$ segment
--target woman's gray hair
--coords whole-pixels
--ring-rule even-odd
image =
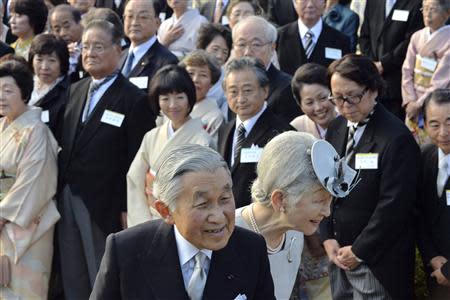
[[[292,206],[296,204],[303,193],[307,192],[321,184],[316,175],[313,168],[311,158],[311,149],[313,144],[317,139],[310,134],[301,132],[289,131],[279,135],[274,138],[265,146],[257,166],[257,179],[253,182],[251,190],[252,198],[254,202],[259,202],[270,207],[271,199],[271,195],[274,190],[278,189],[287,194],[288,205]]]
[[[258,28],[262,28],[263,29],[265,34],[265,38],[267,42],[276,43],[277,39],[277,30],[275,26],[269,22],[264,18],[260,16],[249,16],[239,21],[233,28],[232,33],[232,37],[236,37],[236,32],[240,29],[238,28],[246,26],[249,24],[255,24]]]
[[[224,71],[224,79],[222,83],[224,90],[226,89],[226,79],[230,73],[242,71],[247,70],[251,70],[255,75],[261,87],[269,86],[269,79],[263,64],[258,59],[251,57],[243,56],[245,57],[233,59],[226,63]]]
[[[213,173],[219,168],[223,167],[228,171],[227,163],[223,159],[220,154],[210,148],[195,144],[173,146],[163,153],[158,159],[156,165],[157,170],[153,186],[153,196],[167,205],[171,211],[175,211],[177,201],[179,196],[183,190],[183,186],[181,181],[183,175],[189,172],[200,172],[204,171]]]

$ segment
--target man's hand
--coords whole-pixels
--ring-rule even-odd
[[[79,49],[78,43],[74,42],[70,43],[67,46],[69,53],[69,54],[71,57],[78,56],[81,52],[80,47]]]
[[[412,119],[416,117],[419,113],[421,109],[421,105],[418,104],[417,101],[413,101],[408,103],[405,108],[406,114],[406,116],[408,119]]]
[[[375,62],[374,62],[376,67],[377,67],[379,74],[382,75],[384,71],[384,69],[381,62],[379,61]]]
[[[355,268],[359,266],[360,262],[357,260],[355,255],[352,251],[351,246],[346,246],[339,249],[337,255],[337,260],[343,265],[344,265],[350,269],[350,270]]]
[[[162,38],[161,43],[163,45],[166,47],[167,47],[182,36],[184,33],[185,32],[184,29],[181,24],[174,25],[172,25],[169,29],[166,35]]]
[[[440,267],[439,269],[438,269],[431,273],[431,277],[437,278],[436,279],[437,283],[444,286],[450,287],[450,283],[448,279],[442,274],[441,269]]]
[[[441,256],[435,256],[430,260],[430,264],[433,270],[434,271],[440,269],[447,261],[447,259],[445,257]]]
[[[340,247],[337,241],[333,239],[330,239],[323,242],[324,247],[330,261],[340,268],[347,271],[349,268],[340,262],[337,257]]]

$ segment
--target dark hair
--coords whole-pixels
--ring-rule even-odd
[[[208,46],[216,36],[222,37],[225,41],[229,51],[229,54],[232,46],[232,42],[231,31],[226,27],[220,24],[214,23],[205,23],[199,28],[196,46],[199,49],[206,49]]]
[[[443,89],[445,88],[441,88],[433,91],[426,96],[422,107],[422,112],[424,120],[427,120],[427,109],[430,103],[432,102],[438,105],[450,104],[450,90],[449,88]]]
[[[375,65],[371,59],[367,57],[362,55],[352,54],[348,54],[340,59],[333,62],[328,68],[328,81],[330,82],[331,78],[334,73],[337,73],[343,77],[369,89],[371,91],[378,91],[378,96],[381,96],[383,93],[385,84]]]
[[[179,64],[181,66],[185,68],[189,66],[200,67],[207,66],[210,71],[211,77],[211,84],[213,85],[219,80],[221,75],[221,71],[220,66],[215,57],[210,54],[204,50],[200,49],[192,52],[185,57]]]
[[[84,35],[88,30],[93,29],[99,29],[109,34],[111,38],[111,42],[116,45],[121,46],[121,42],[123,37],[123,28],[119,28],[112,23],[107,20],[103,19],[99,19],[95,18],[90,20],[92,21],[88,22],[88,23],[83,32]]]
[[[264,64],[258,59],[253,57],[245,56],[240,58],[235,58],[227,62],[225,66],[224,77],[222,84],[225,91],[226,89],[226,79],[228,75],[234,72],[238,72],[246,70],[250,70],[255,75],[260,87],[268,87],[270,83]]]
[[[159,14],[163,11],[163,7],[161,6],[165,5],[162,3],[165,3],[168,1],[166,0],[162,2],[157,0],[146,0],[149,1],[152,3],[152,7],[154,11],[155,16],[159,18]],[[129,3],[132,0],[126,0],[125,3],[124,7],[126,8],[126,7]]]
[[[25,103],[28,103],[32,93],[33,89],[33,75],[27,64],[21,61],[16,59],[12,55],[12,58],[8,60],[0,62],[0,78],[9,76],[14,79],[21,93],[21,96]]]
[[[297,69],[292,79],[291,83],[291,87],[294,97],[299,105],[301,104],[301,100],[300,93],[303,84],[318,84],[323,86],[329,88],[329,81],[327,75],[327,70],[324,66],[314,63],[306,63]]]
[[[48,9],[43,0],[15,0],[11,2],[11,7],[10,9],[11,13],[16,13],[22,15],[26,15],[29,19],[30,26],[33,28],[34,34],[38,34],[44,31],[46,25],[48,13]]]
[[[107,8],[93,8],[88,11],[82,21],[82,25],[85,27],[84,32],[86,32],[88,28],[91,28],[91,23],[95,21],[106,21],[112,25],[113,25],[114,29],[109,29],[103,28],[101,29],[107,30],[111,30],[111,35],[114,43],[121,45],[121,42],[124,36],[124,29],[123,24],[118,14],[111,9]]]
[[[261,15],[262,17],[264,11],[258,2],[254,0],[231,0],[226,10],[226,15],[229,17],[233,8],[238,4],[243,2],[247,2],[248,3],[252,6],[254,11],[255,11],[255,15]]]
[[[151,80],[149,90],[149,95],[150,105],[155,113],[160,113],[159,96],[171,93],[184,93],[187,95],[189,107],[189,113],[191,112],[196,101],[196,95],[195,86],[189,74],[183,67],[176,65],[167,65],[157,71]]]
[[[50,11],[49,16],[52,16],[54,13],[59,12],[67,12],[71,14],[74,22],[78,24],[80,23],[81,19],[81,14],[79,10],[72,6],[67,4],[61,4],[56,6]]]
[[[60,66],[60,75],[66,75],[68,71],[69,67],[69,54],[68,49],[66,44],[63,40],[59,39],[53,34],[38,34],[33,40],[30,47],[28,62],[33,70],[33,59],[35,55],[48,55],[54,52],[57,56],[59,60]]]

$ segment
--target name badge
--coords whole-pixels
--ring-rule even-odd
[[[395,9],[393,13],[392,18],[393,21],[397,21],[406,22],[408,19],[409,15],[409,11],[405,10],[401,10]]]
[[[125,117],[124,115],[119,113],[108,110],[105,110],[100,121],[107,124],[112,125],[116,127],[121,127],[123,121]]]
[[[355,168],[358,169],[378,169],[378,153],[357,153],[355,157]]]
[[[221,22],[223,26],[224,25],[225,26],[229,24],[229,20],[227,16],[222,16]]]
[[[331,59],[336,60],[341,58],[342,57],[342,53],[341,49],[332,48],[326,47],[325,50],[325,56],[327,59]]]
[[[438,63],[437,62],[437,61],[431,58],[425,57],[421,57],[421,67],[422,67],[430,71],[435,71],[436,68]]]
[[[243,148],[241,149],[240,160],[241,163],[257,163],[259,160],[260,159],[263,148],[260,148],[257,146],[252,145],[251,148]]]
[[[450,190],[446,190],[446,197],[447,205],[450,206]]]
[[[50,121],[49,112],[48,110],[44,110],[46,111],[42,111],[41,114],[41,121],[45,123],[48,123]]]
[[[142,77],[132,77],[128,80],[140,89],[147,89],[148,85],[148,77],[144,76],[140,76]]]
[[[166,13],[164,12],[160,12],[159,14],[159,18],[161,21],[162,23],[166,18]]]

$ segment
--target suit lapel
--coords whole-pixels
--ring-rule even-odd
[[[307,61],[306,55],[303,46],[300,35],[298,24],[298,22],[293,22],[289,27],[289,32],[288,37],[289,37],[286,42],[286,45],[291,45],[290,50],[292,61],[299,61],[300,64]]]
[[[156,40],[154,43],[148,50],[135,66],[130,73],[129,77],[132,77],[139,76],[146,67],[148,65],[155,54],[158,41]]]
[[[54,101],[54,97],[57,96],[59,91],[61,87],[63,88],[67,88],[69,84],[69,81],[67,76],[65,76],[63,80],[56,85],[49,91],[47,95],[46,95],[37,102],[36,101],[35,106],[40,106],[40,107],[44,106],[49,103],[53,101]]]
[[[406,0],[397,0],[387,17],[385,17],[386,7],[386,1],[382,1],[383,3],[382,7],[379,11],[378,18],[378,22],[383,24],[382,28],[379,33],[377,39],[378,41],[381,37],[383,32],[390,27],[391,27],[393,22],[392,19],[393,14],[395,9],[404,9],[407,4],[409,0],[405,1]]]
[[[129,48],[128,48],[124,50],[123,49],[121,57],[119,61],[120,70],[122,71],[122,70],[124,66],[128,56]]]
[[[223,138],[219,139],[218,151],[226,161],[229,166],[230,166],[233,138],[236,121],[234,120],[233,120],[224,125],[223,132]]]

